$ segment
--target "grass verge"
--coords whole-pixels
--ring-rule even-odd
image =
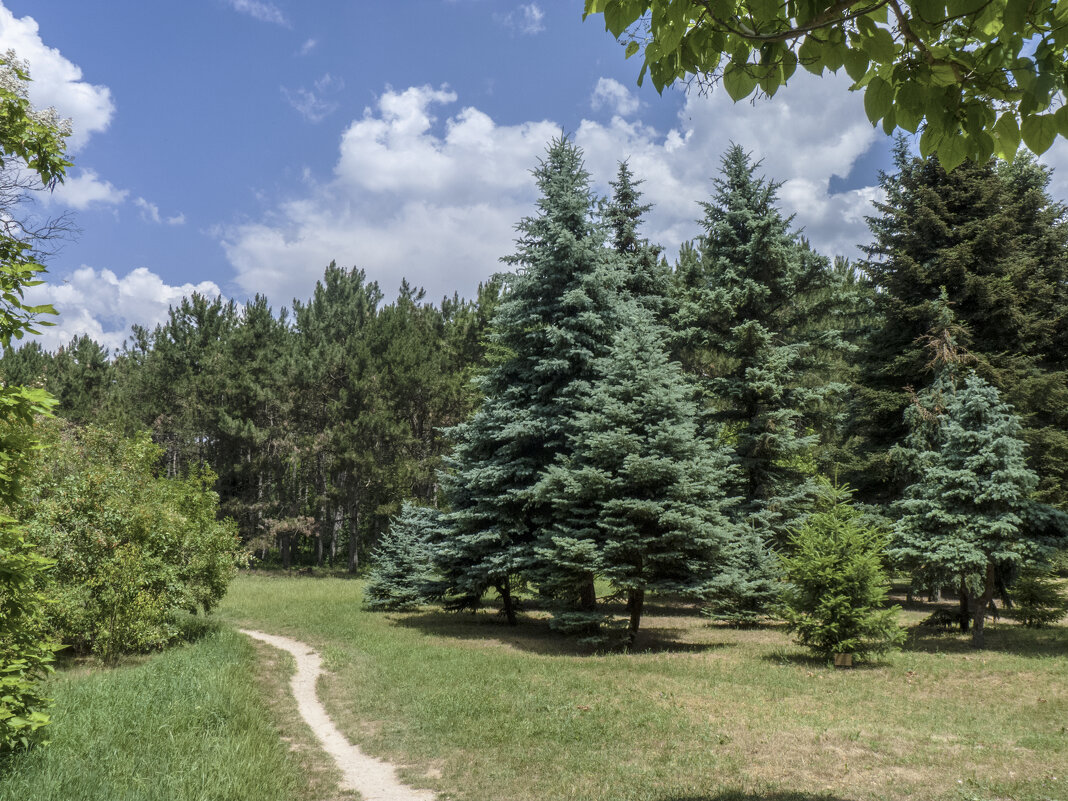
[[[686,609],[652,603],[638,647],[631,654],[589,652],[548,632],[544,621],[531,613],[517,628],[506,627],[492,612],[457,615],[430,610],[411,614],[371,614],[360,610],[362,581],[241,576],[234,584],[221,612],[229,620],[305,641],[322,652],[329,673],[319,691],[339,727],[369,752],[400,764],[407,781],[460,801],[696,801],[917,798],[958,801],[1068,799],[1068,658],[1068,629],[1030,631],[1003,621],[990,626],[987,651],[973,653],[962,636],[914,631],[908,649],[872,666],[840,672],[810,658],[779,628],[740,631],[711,626]],[[913,626],[930,611],[919,607],[903,613],[903,623]]]
[[[49,689],[55,701],[50,745],[17,755],[0,764],[0,801],[314,801],[328,800],[335,780],[319,754],[306,746],[307,734],[289,717],[296,714],[285,683],[289,673],[284,664],[273,671],[247,639],[232,631],[217,631],[191,643],[111,669],[70,667],[58,672]],[[268,706],[277,699],[278,709]]]

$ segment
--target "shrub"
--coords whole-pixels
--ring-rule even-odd
[[[47,426],[50,454],[39,462],[29,485],[28,534],[56,564],[51,576],[57,601],[46,612],[54,633],[77,650],[95,653],[110,661],[120,654],[162,647],[179,635],[176,611],[209,612],[222,597],[241,557],[234,523],[217,521],[218,497],[211,487],[215,477],[207,469],[176,479],[156,476],[160,453],[146,432],[129,439],[109,430],[92,426],[79,428],[56,421]]]
[[[877,530],[862,524],[859,511],[850,504],[848,488],[827,486],[818,502],[817,509],[791,537],[792,555],[782,557],[783,571],[788,583],[784,592],[782,614],[789,630],[796,632],[798,642],[826,659],[838,653],[851,653],[861,658],[899,645],[904,639],[904,630],[895,623],[899,607],[884,608],[888,590],[887,577],[882,564],[886,538]]]
[[[1011,597],[1014,604],[1011,609],[1004,610],[1008,616],[1029,627],[1036,628],[1047,626],[1057,622],[1068,613],[1068,601],[1052,570],[1030,567],[1023,570],[1011,591]]]

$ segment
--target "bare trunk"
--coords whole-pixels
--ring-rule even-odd
[[[971,615],[972,614],[969,605],[969,597],[967,588],[963,578],[959,590],[959,624],[961,633],[967,633],[969,630]]]
[[[630,642],[633,643],[637,635],[643,610],[645,593],[644,589],[633,589],[628,592],[628,601],[627,606],[630,616],[628,637]]]
[[[594,575],[590,574],[585,581],[580,590],[579,604],[581,611],[590,612],[596,611],[596,607],[597,601]]]
[[[513,626],[517,625],[517,619],[513,599],[510,590],[510,582],[506,580],[502,583],[497,585],[497,589],[501,597],[504,612],[509,625]]]
[[[990,563],[987,568],[983,593],[978,597],[973,599],[973,619],[972,646],[977,649],[984,648],[984,626],[985,618],[995,590],[995,572],[993,563]]]
[[[358,554],[359,522],[359,513],[358,510],[352,519],[352,526],[350,530],[348,542],[348,559],[347,568],[349,573],[356,573],[359,567]]]
[[[942,601],[942,593],[941,586],[935,586],[931,591],[929,595],[929,602],[938,603]]]

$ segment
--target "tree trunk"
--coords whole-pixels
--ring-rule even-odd
[[[353,573],[357,572],[359,565],[358,555],[359,521],[359,511],[357,511],[352,520],[348,543],[348,561],[347,568],[349,573]]]
[[[495,585],[501,597],[504,611],[508,624],[512,626],[518,625],[514,606],[514,602],[510,590],[510,581],[506,580],[502,584]]]
[[[929,602],[936,603],[940,603],[942,600],[942,590],[941,586],[936,586],[931,589],[929,596]]]
[[[592,612],[596,611],[597,600],[596,596],[595,579],[591,573],[586,579],[580,590],[579,605],[581,610],[585,612]]]
[[[279,542],[283,569],[288,570],[290,567],[290,550],[291,534],[286,532],[279,535]]]
[[[995,571],[992,561],[988,566],[982,595],[974,599],[973,616],[972,646],[977,649],[984,648],[984,624],[986,615],[995,590]]]
[[[644,597],[645,593],[644,589],[631,589],[628,593],[628,599],[627,606],[630,616],[628,638],[630,643],[634,642],[638,632],[644,604]]]
[[[969,605],[969,597],[966,585],[962,578],[959,590],[959,623],[961,633],[967,633],[969,630],[971,615],[971,611]]]

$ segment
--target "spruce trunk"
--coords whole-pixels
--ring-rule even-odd
[[[635,641],[639,628],[643,610],[645,593],[644,589],[631,589],[628,593],[628,602],[627,607],[630,614],[628,637],[631,644]]]
[[[993,563],[988,564],[983,593],[978,597],[974,599],[973,616],[972,646],[977,649],[984,648],[984,626],[985,618],[995,590],[995,572]]]

